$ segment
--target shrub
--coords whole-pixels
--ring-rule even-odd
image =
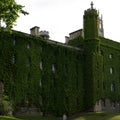
[[[4,99],[0,101],[0,115],[10,115],[11,117],[13,109],[12,108],[12,104],[10,103],[11,102],[5,99]]]

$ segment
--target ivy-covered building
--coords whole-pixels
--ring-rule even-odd
[[[15,111],[20,110],[24,108],[37,108],[44,113],[59,115],[66,114],[70,115],[76,113],[84,111],[119,111],[120,109],[120,70],[120,43],[104,38],[104,32],[102,23],[102,19],[99,19],[98,11],[93,8],[93,4],[91,4],[91,8],[85,11],[83,18],[84,23],[83,30],[76,31],[78,34],[71,33],[72,39],[68,38],[65,44],[49,40],[48,31],[41,32],[43,36],[31,35],[20,32],[15,31],[11,32],[7,32],[2,30],[0,34],[0,81],[4,86],[4,94],[7,95],[12,102],[15,108]],[[34,34],[39,33],[38,28],[36,27],[31,29],[31,33]],[[44,34],[46,36],[43,38]]]

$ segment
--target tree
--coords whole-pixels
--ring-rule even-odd
[[[19,12],[21,14],[27,15],[28,13],[22,9],[25,7],[21,5],[16,3],[15,0],[0,0],[0,23],[1,21],[4,22],[6,24],[6,28],[11,29],[19,16]]]

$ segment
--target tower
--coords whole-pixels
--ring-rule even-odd
[[[98,38],[98,14],[97,10],[93,8],[93,2],[91,2],[91,8],[86,10],[85,10],[83,18],[84,20],[83,26],[84,24],[83,28],[84,26],[84,35],[85,39]]]
[[[85,92],[84,101],[84,106],[85,110],[95,111],[94,110],[94,106],[96,102],[97,97],[96,88],[96,84],[98,81],[102,81],[102,56],[98,53],[100,53],[100,48],[99,31],[99,16],[97,10],[93,8],[93,2],[91,2],[91,8],[86,10],[84,13],[84,64],[85,62],[84,69],[84,88]]]

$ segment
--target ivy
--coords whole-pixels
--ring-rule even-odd
[[[57,115],[61,115],[65,113],[69,115],[83,110],[83,59],[82,52],[73,48],[66,47],[61,44],[52,43],[43,39],[42,38],[18,32],[13,31],[12,33],[1,31],[0,36],[0,47],[1,51],[0,56],[1,56],[0,63],[1,68],[0,71],[0,78],[3,80],[5,89],[5,94],[13,101],[15,109],[19,109],[21,106],[28,107],[35,106],[45,113],[49,113]],[[40,69],[40,63],[42,60],[42,69]],[[52,65],[54,65],[55,69],[53,72]]]
[[[13,31],[12,33],[3,31],[1,31],[0,36],[0,72],[0,79],[3,81],[5,89],[5,93],[11,100],[14,104],[14,108],[18,110],[21,106],[28,107],[35,106],[45,113],[57,115],[62,115],[65,113],[69,115],[85,110],[92,110],[97,101],[101,99],[109,99],[115,101],[120,101],[120,93],[119,95],[120,87],[120,77],[119,73],[120,69],[119,65],[120,57],[120,44],[111,40],[101,37],[96,38],[92,39],[85,39],[79,36],[73,40],[69,41],[68,45],[73,46],[73,47],[68,47],[67,45],[43,39],[43,38],[30,35],[24,33],[18,32]],[[114,91],[111,90],[111,84],[114,84]],[[112,75],[110,72],[110,68],[114,69],[112,70]],[[73,48],[76,47],[80,50]]]

